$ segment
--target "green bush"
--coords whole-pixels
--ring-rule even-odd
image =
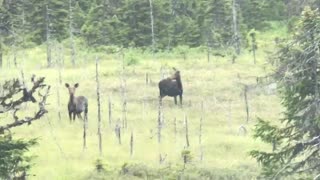
[[[11,136],[5,135],[1,135],[0,138],[0,179],[12,179],[18,177],[25,176],[27,171],[31,168],[31,164],[30,163],[33,158],[32,156],[26,156],[25,153],[28,152],[30,147],[36,144],[36,140],[34,139],[28,141],[20,140],[13,140]]]

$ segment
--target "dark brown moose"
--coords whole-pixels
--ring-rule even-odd
[[[79,84],[77,83],[72,87],[67,83],[64,85],[68,88],[69,92],[69,97],[68,108],[70,123],[72,120],[72,114],[73,116],[73,122],[75,119],[76,114],[78,117],[78,118],[82,119],[81,113],[84,112],[84,116],[85,120],[87,120],[88,106],[88,101],[86,97],[82,96],[77,96],[76,98],[75,93],[77,87],[78,89]]]
[[[180,73],[181,72],[174,68],[173,69],[175,72],[173,76],[162,80],[159,82],[160,98],[160,102],[162,102],[162,98],[166,96],[174,97],[174,101],[176,105],[177,103],[177,96],[179,96],[180,101],[180,105],[182,105],[182,98],[183,90]]]

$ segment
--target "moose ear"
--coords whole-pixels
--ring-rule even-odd
[[[178,71],[177,70],[174,66],[173,69],[174,71]]]
[[[73,86],[76,88],[80,87],[79,86],[79,84],[77,83]]]
[[[68,88],[71,86],[67,83],[65,83],[65,86]]]

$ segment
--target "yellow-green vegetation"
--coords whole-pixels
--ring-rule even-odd
[[[126,175],[122,170],[128,167],[135,167],[151,171],[160,169],[159,173],[164,173],[167,167],[183,167],[183,160],[181,154],[185,149],[185,132],[184,115],[188,118],[191,160],[186,166],[195,172],[199,169],[210,172],[216,177],[234,179],[250,179],[256,177],[259,172],[259,166],[253,158],[249,157],[248,152],[253,149],[263,149],[268,150],[272,148],[252,138],[252,130],[258,117],[274,121],[281,117],[281,107],[279,97],[275,94],[266,93],[266,87],[250,89],[248,95],[250,114],[250,122],[246,122],[245,102],[243,94],[244,84],[251,85],[256,84],[256,78],[272,73],[273,67],[267,63],[268,56],[274,49],[274,36],[267,34],[257,34],[258,44],[263,45],[258,50],[257,58],[258,63],[254,66],[251,54],[245,50],[237,59],[235,64],[231,64],[231,56],[221,57],[211,57],[211,61],[207,62],[205,50],[199,50],[195,53],[191,52],[184,61],[182,56],[175,54],[159,53],[154,56],[133,50],[124,51],[124,60],[132,63],[126,63],[124,76],[126,84],[127,110],[128,127],[122,130],[122,144],[119,145],[114,131],[116,123],[122,119],[121,77],[122,65],[122,56],[118,54],[93,53],[84,51],[79,53],[77,66],[72,68],[68,55],[64,57],[65,65],[61,70],[63,83],[59,85],[58,76],[58,67],[46,68],[45,53],[42,47],[25,51],[20,58],[21,68],[13,68],[6,63],[0,73],[0,82],[10,78],[21,77],[20,69],[24,71],[25,77],[29,78],[33,74],[46,77],[46,83],[52,86],[48,107],[49,113],[42,119],[35,122],[30,126],[22,126],[14,129],[15,138],[38,138],[39,145],[35,146],[30,150],[30,154],[37,156],[34,160],[34,165],[30,173],[30,179],[87,179],[94,176],[95,163],[97,159],[101,159],[111,175],[105,179],[119,178],[128,179],[145,177],[140,174]],[[178,68],[181,72],[182,82],[184,87],[183,108],[174,105],[173,98],[165,97],[163,103],[164,123],[162,129],[162,141],[159,145],[157,141],[158,95],[159,97],[158,83],[161,78],[160,67],[164,68],[165,77],[172,74],[172,67]],[[63,84],[67,82],[71,84],[80,83],[75,95],[85,95],[89,100],[87,150],[82,150],[83,121],[78,119],[74,123],[70,123],[67,110],[68,92]],[[99,156],[97,128],[98,128],[96,87],[95,76],[95,58],[96,54],[99,59],[100,87],[102,103],[102,119],[103,153]],[[202,141],[203,155],[203,161],[200,161],[199,124],[202,112],[201,107],[202,101],[204,105]],[[110,127],[108,120],[108,100],[109,96],[112,103],[112,123]],[[134,138],[134,154],[130,157],[130,137],[132,131]],[[61,97],[61,107],[58,106],[57,94],[58,90]],[[174,118],[177,118],[177,134],[174,133]],[[163,163],[159,165],[159,154],[166,158]],[[146,72],[150,78],[150,84],[146,85],[145,80]],[[246,136],[242,132],[240,126],[245,126],[247,132]],[[61,122],[58,117],[59,109],[62,115]],[[12,121],[11,116],[7,116],[5,121]],[[189,178],[197,178],[192,173]],[[10,57],[6,56],[7,62]],[[65,55],[70,52],[66,50]]]

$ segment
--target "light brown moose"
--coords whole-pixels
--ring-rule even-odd
[[[70,123],[73,119],[74,122],[76,114],[78,118],[82,119],[81,113],[84,112],[84,116],[85,120],[87,120],[88,108],[88,101],[86,97],[82,96],[77,96],[76,98],[75,93],[77,87],[78,89],[79,85],[77,82],[72,88],[67,82],[65,85],[68,88],[69,92],[69,97],[68,108]]]

